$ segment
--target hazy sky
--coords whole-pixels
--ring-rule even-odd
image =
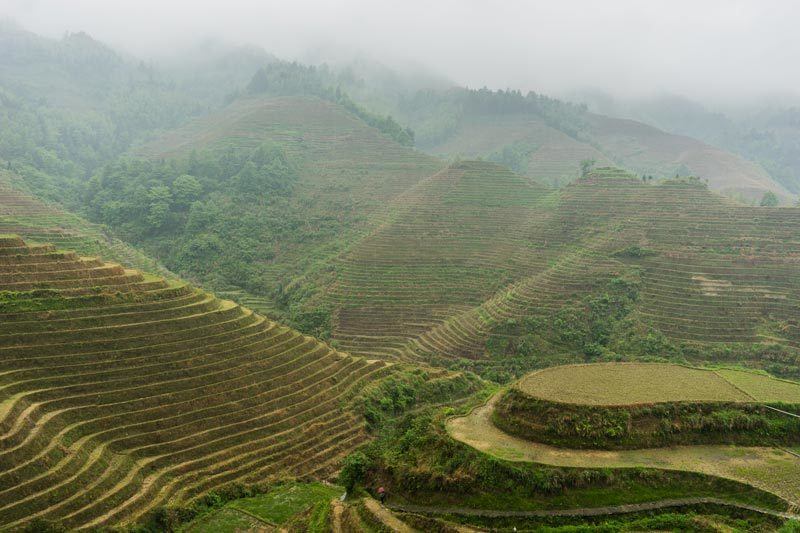
[[[150,55],[163,47],[174,47],[202,37],[217,37],[237,44],[254,43],[285,59],[306,59],[310,50],[342,55],[364,52],[390,65],[416,62],[463,84],[496,88],[512,87],[556,94],[591,86],[628,97],[673,91],[708,102],[776,95],[795,95],[800,84],[800,0],[598,0],[594,1],[562,0],[533,1],[505,0],[402,0],[276,1],[132,0],[0,0],[0,17],[7,16],[36,32],[58,37],[65,31],[83,30],[104,41],[139,55]]]

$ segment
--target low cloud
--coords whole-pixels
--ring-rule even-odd
[[[681,0],[663,1],[620,0],[603,2],[568,0],[553,2],[510,0],[503,2],[457,0],[386,2],[370,0],[267,2],[236,0],[205,2],[198,0],[0,0],[0,16],[8,16],[28,29],[51,36],[82,30],[101,40],[141,56],[154,57],[209,36],[236,44],[254,43],[285,59],[333,59],[366,54],[390,65],[419,64],[469,87],[515,88],[558,94],[591,87],[623,97],[641,97],[662,93],[678,93],[710,103],[743,101],[778,95],[794,97],[800,82],[800,32],[795,28],[800,17],[800,3],[792,1]]]

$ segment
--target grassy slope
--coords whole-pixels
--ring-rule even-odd
[[[440,144],[427,148],[433,153],[441,155],[486,156],[519,142],[531,149],[527,172],[532,177],[547,182],[558,178],[572,180],[579,176],[579,165],[582,159],[595,159],[600,166],[613,163],[640,173],[652,174],[658,177],[672,176],[683,166],[692,174],[708,179],[712,189],[758,201],[765,190],[771,190],[788,200],[791,195],[771,178],[761,167],[736,155],[688,137],[670,134],[638,122],[590,114],[585,134],[587,140],[579,141],[547,125],[535,116],[514,115],[500,116],[479,116],[465,119],[455,133]]]
[[[722,369],[715,371],[728,381],[758,401],[765,402],[800,403],[800,385],[794,382],[785,380],[779,380],[763,374],[730,369]]]
[[[277,488],[264,495],[233,501],[229,506],[235,509],[243,510],[268,522],[279,525],[285,523],[294,515],[307,509],[320,502],[327,501],[340,496],[344,493],[344,489],[338,486],[315,483],[298,484],[292,483]]]

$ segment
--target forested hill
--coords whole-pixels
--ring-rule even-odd
[[[220,90],[200,96],[187,93],[178,86],[177,77],[172,77],[152,66],[114,51],[84,33],[67,34],[60,40],[47,39],[6,23],[0,26],[0,120],[0,158],[5,160],[43,197],[63,202],[76,209],[80,208],[79,189],[93,172],[156,131],[178,126],[190,117],[207,112],[222,101]]]

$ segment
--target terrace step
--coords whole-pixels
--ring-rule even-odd
[[[352,397],[389,368],[381,361],[354,358],[230,303],[181,283],[170,283],[91,258],[27,246],[22,239],[0,237],[0,259],[0,290],[30,288],[0,307],[0,508],[0,528],[18,528],[36,516],[60,521],[71,529],[134,522],[153,507],[194,497],[229,481],[284,476],[330,475],[339,459],[367,438],[363,420],[347,407]]]

